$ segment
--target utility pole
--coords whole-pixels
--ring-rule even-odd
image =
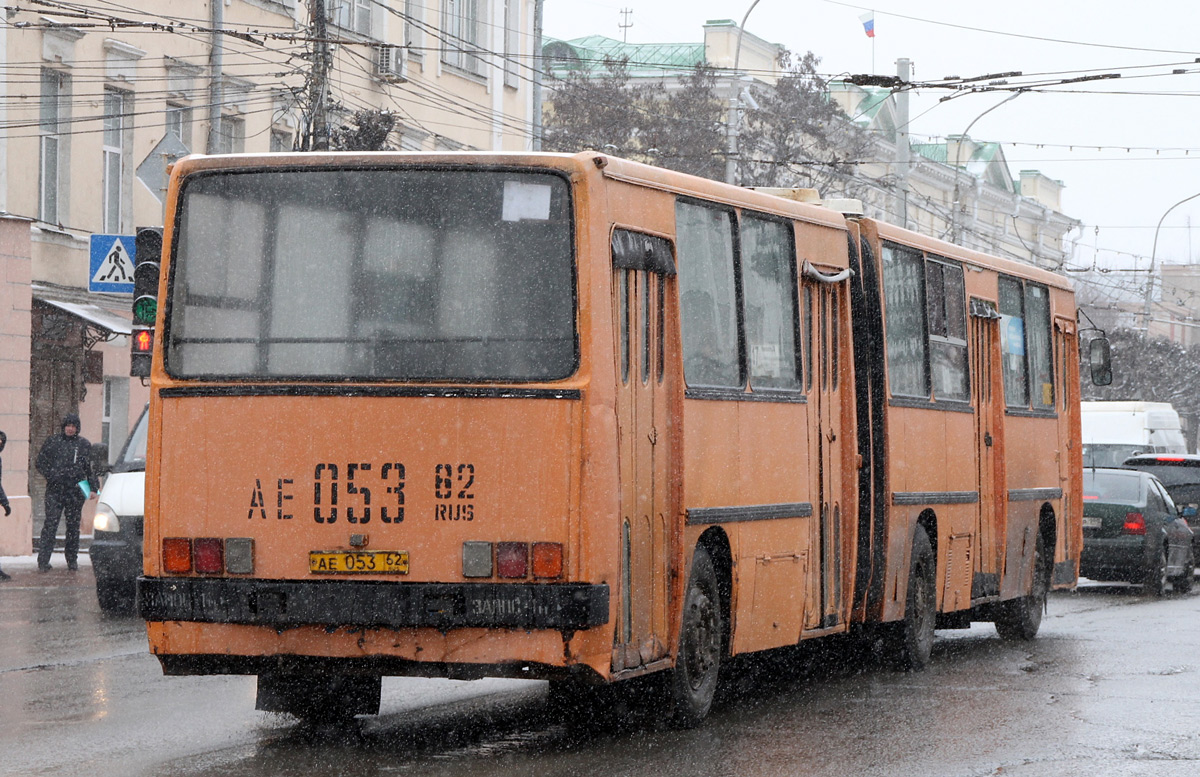
[[[314,43],[312,69],[309,81],[309,106],[308,137],[304,150],[317,151],[327,151],[329,147],[328,119],[327,114],[328,78],[330,67],[330,57],[325,0],[309,0]],[[221,5],[220,0],[215,0],[214,5]]]
[[[210,5],[211,39],[209,101],[209,121],[207,143],[208,154],[218,153],[220,148],[223,93],[223,15],[224,3],[220,0],[214,0]]]
[[[908,228],[908,180],[910,171],[909,108],[909,85],[911,76],[911,59],[901,57],[897,62],[897,77],[900,84],[896,93],[897,131],[895,153],[896,171],[899,195],[899,206],[898,210],[899,224],[902,228]]]

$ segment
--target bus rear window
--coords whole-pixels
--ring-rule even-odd
[[[165,336],[165,367],[172,376],[190,378],[477,380],[550,380],[570,376],[577,362],[571,216],[568,185],[560,176],[544,173],[485,171],[365,169],[307,170],[205,173],[185,182],[181,202]]]

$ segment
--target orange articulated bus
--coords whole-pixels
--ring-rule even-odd
[[[189,156],[172,168],[151,379],[144,568],[137,595],[152,649],[168,674],[256,674],[259,708],[312,716],[377,712],[382,675],[545,678],[567,689],[659,673],[676,722],[694,726],[708,713],[721,663],[730,657],[866,627],[877,631],[900,665],[917,669],[928,662],[935,629],[991,620],[1005,638],[1033,638],[1050,588],[1075,585],[1081,544],[1078,337],[1072,288],[1059,276],[826,208],[599,155],[373,153]]]

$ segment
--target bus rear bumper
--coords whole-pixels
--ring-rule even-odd
[[[171,621],[255,625],[282,628],[304,626],[460,629],[464,628],[514,628],[577,631],[607,624],[609,615],[609,589],[607,584],[565,583],[406,583],[367,581],[309,581],[214,578],[139,578],[137,582],[137,609],[142,618],[153,623]]]

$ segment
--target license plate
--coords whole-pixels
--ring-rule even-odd
[[[310,572],[318,574],[409,574],[409,553],[405,551],[311,551],[309,559]]]
[[[1083,528],[1100,528],[1102,524],[1102,518],[1098,516],[1092,516],[1084,515],[1082,523]]]

